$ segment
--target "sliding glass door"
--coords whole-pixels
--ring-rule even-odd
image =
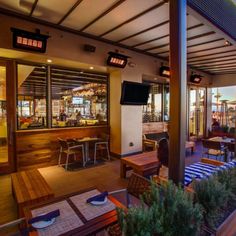
[[[0,165],[7,164],[8,162],[8,135],[7,116],[7,109],[6,90],[6,66],[5,66],[2,64],[0,64]]]
[[[0,61],[0,174],[4,173],[8,173],[14,171],[15,167],[14,166],[14,141],[13,137],[14,133],[14,115],[15,117],[14,108],[14,96],[12,95],[14,91],[14,81],[12,65],[9,63],[4,61]]]
[[[203,137],[204,136],[205,124],[205,113],[206,115],[205,108],[206,92],[205,88],[195,87],[190,87],[189,92],[189,128],[188,126],[189,134],[189,138],[192,139],[198,139]]]

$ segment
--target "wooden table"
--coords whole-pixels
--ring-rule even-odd
[[[54,197],[54,193],[40,173],[36,168],[32,170],[25,171],[13,173],[11,174],[12,184],[12,191],[17,203],[18,209],[18,213],[19,217],[23,216],[23,208],[30,205],[50,199]]]
[[[227,147],[231,144],[234,144],[235,146],[235,140],[234,138],[230,138],[226,137],[228,138],[218,137],[219,136],[208,139],[215,142],[218,142],[222,144],[226,147]],[[224,162],[227,162],[228,156],[228,149],[226,149],[225,152],[224,158]]]
[[[226,143],[224,144],[231,143],[235,143],[235,139],[233,138],[226,138],[218,137],[215,137],[208,139],[215,142]]]
[[[140,154],[134,155],[120,159],[120,177],[122,178],[126,178],[126,171],[130,169],[130,167],[132,168],[134,172],[140,175],[144,176],[152,174],[156,174],[158,169],[160,165],[160,163],[157,158],[157,151],[154,151],[150,152],[145,152]]]
[[[85,162],[88,162],[90,160],[89,153],[89,143],[92,142],[96,142],[102,139],[95,137],[85,137],[81,139],[75,139],[76,142],[80,143],[84,143],[85,145]]]
[[[47,207],[54,204],[58,203],[62,201],[66,201],[79,219],[83,222],[83,225],[77,226],[73,229],[66,232],[62,233],[62,235],[77,235],[81,236],[90,235],[92,234],[100,231],[117,222],[117,213],[115,209],[105,213],[101,215],[90,220],[86,220],[86,219],[83,213],[77,207],[72,200],[73,197],[77,197],[92,190],[96,190],[96,188],[93,188],[95,187],[80,191],[76,193],[69,194],[65,196],[55,198],[46,202],[29,207],[25,207],[24,211],[27,223],[29,219],[32,218],[32,213],[35,209],[39,209],[43,207]],[[113,197],[109,195],[108,198],[115,206],[116,207],[124,208],[125,210],[125,206],[123,205]],[[38,236],[39,234],[36,229],[34,229],[31,225],[27,225],[27,226],[30,230],[29,236]],[[103,205],[101,206],[94,206],[95,208],[102,207]],[[67,212],[67,221],[69,217]],[[62,217],[62,213],[61,215],[57,218]],[[56,221],[59,220],[60,219],[56,219]],[[52,226],[47,226],[50,227]]]

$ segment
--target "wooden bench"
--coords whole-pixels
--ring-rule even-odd
[[[53,198],[54,197],[54,193],[40,173],[37,169],[36,169],[25,171],[13,173],[11,174],[12,186],[12,191],[17,203],[18,209],[18,213],[19,217],[20,217],[24,216],[23,209],[24,207]]]

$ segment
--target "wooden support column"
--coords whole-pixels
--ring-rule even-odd
[[[171,73],[170,84],[170,124],[169,128],[170,140],[169,173],[169,179],[173,180],[176,183],[182,182],[183,184],[184,179],[185,157],[185,146],[186,136],[187,116],[186,102],[187,92],[187,81],[186,76],[187,76],[186,53],[186,0],[170,0],[170,45],[170,69]]]

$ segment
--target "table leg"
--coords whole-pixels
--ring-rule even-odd
[[[88,162],[89,160],[89,143],[87,142],[85,142],[85,162]]]
[[[224,153],[224,162],[227,162],[228,158],[228,150],[226,149]]]
[[[120,177],[122,178],[126,178],[126,164],[121,161],[120,162]]]

